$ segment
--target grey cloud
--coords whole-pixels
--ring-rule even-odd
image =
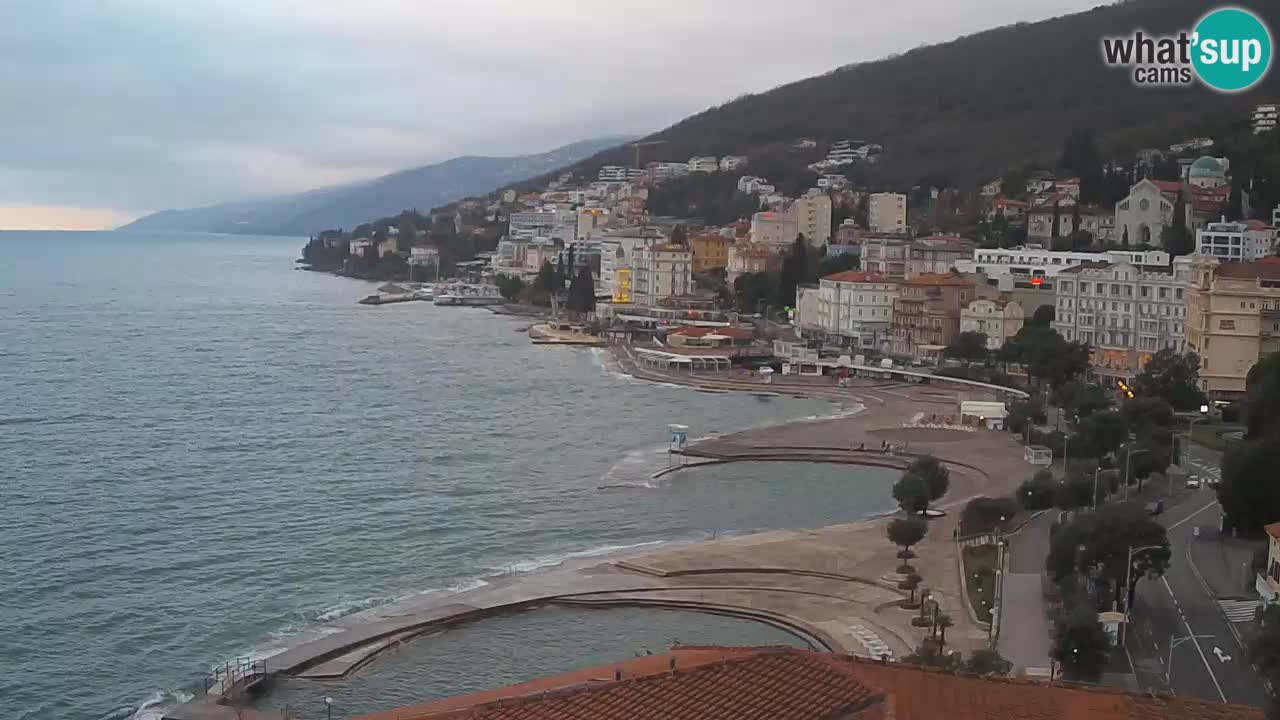
[[[1097,0],[810,0],[782,5],[754,0],[657,0],[641,5],[582,0],[543,3],[509,0],[309,0],[190,0],[0,0],[0,202],[108,207],[137,211],[194,205],[319,186],[468,153],[532,152],[595,135],[652,130],[746,92],[757,92],[800,77],[1000,24],[1083,10]]]

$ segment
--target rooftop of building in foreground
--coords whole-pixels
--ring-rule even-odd
[[[718,647],[679,647],[663,655],[641,657],[464,696],[364,716],[361,720],[634,720],[647,717],[676,720],[928,720],[942,716],[952,720],[1047,720],[1085,718],[1092,720],[1262,720],[1262,709],[1165,696],[1134,694],[1099,687],[949,673],[897,663],[888,663],[785,647],[738,648]]]

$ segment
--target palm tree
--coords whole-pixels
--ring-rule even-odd
[[[944,613],[935,613],[934,626],[937,633],[940,648],[945,647],[945,630],[954,624],[948,614]]]

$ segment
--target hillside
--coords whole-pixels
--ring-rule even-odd
[[[571,164],[626,139],[614,137],[583,141],[540,154],[510,157],[459,157],[437,164],[397,172],[369,181],[255,201],[223,204],[195,209],[161,211],[136,220],[121,229],[156,231],[188,231],[275,235],[309,235],[328,228],[351,227],[375,218],[393,215],[410,208],[429,209],[469,196],[488,192],[497,187],[512,184]]]
[[[1135,0],[1032,24],[1008,26],[884,59],[850,66],[705,110],[647,138],[668,143],[644,148],[644,160],[686,160],[693,155],[751,154],[752,170],[780,183],[792,179],[778,174],[805,174],[804,165],[819,157],[820,150],[794,154],[788,147],[796,138],[808,136],[824,141],[854,137],[886,146],[882,162],[854,179],[873,186],[905,188],[917,183],[963,186],[986,180],[1005,169],[1035,162],[1054,163],[1066,138],[1079,129],[1091,129],[1108,154],[1124,153],[1243,121],[1255,102],[1280,98],[1280,73],[1273,69],[1261,84],[1243,95],[1223,95],[1195,88],[1156,89],[1134,87],[1125,70],[1104,66],[1100,38],[1131,33],[1140,28],[1154,35],[1189,29],[1202,14],[1222,4],[1205,0]],[[577,165],[580,176],[590,176],[603,164],[633,164],[634,150],[613,148]],[[1257,11],[1274,28],[1280,28],[1280,3],[1270,0],[1242,0],[1233,4]]]

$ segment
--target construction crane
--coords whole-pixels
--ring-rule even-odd
[[[670,141],[660,140],[655,140],[651,141],[640,141],[629,143],[627,143],[635,148],[635,167],[637,170],[641,169],[640,160],[640,150],[642,146],[648,146],[664,144],[668,144]]]

